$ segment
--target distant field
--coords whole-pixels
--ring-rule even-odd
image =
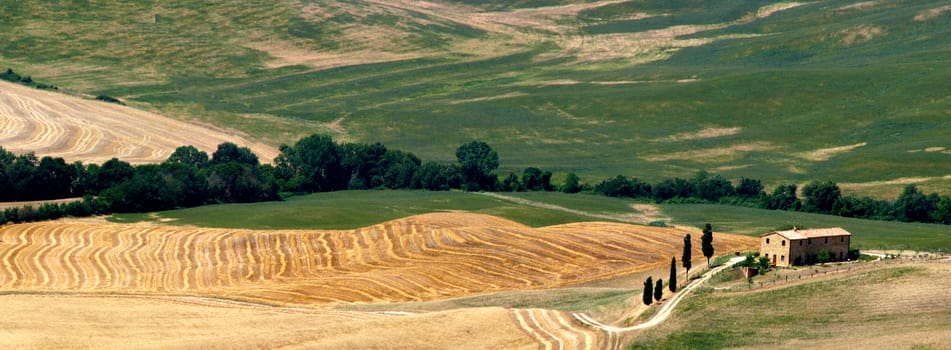
[[[575,209],[630,218],[638,218],[646,223],[652,221],[660,221],[681,226],[700,228],[707,223],[711,223],[715,231],[736,233],[755,236],[768,232],[778,227],[792,225],[815,228],[822,227],[842,227],[853,233],[853,245],[860,248],[873,249],[887,248],[894,249],[941,249],[951,252],[951,227],[944,225],[867,220],[798,212],[776,211],[721,205],[693,204],[666,204],[660,205],[640,203],[630,200],[587,195],[570,195],[558,193],[526,192],[507,194],[513,196]],[[643,213],[647,209],[654,209],[654,213]],[[642,209],[636,211],[632,206]]]
[[[472,193],[452,192],[370,190],[366,191],[343,191],[292,197],[285,202],[268,202],[249,204],[236,204],[214,205],[149,214],[116,214],[108,220],[116,222],[159,221],[173,225],[192,225],[206,227],[259,229],[352,229],[413,215],[435,212],[461,211],[499,216],[530,226],[538,227],[585,221],[605,221],[600,219],[523,205]]]
[[[798,212],[776,211],[721,205],[691,204],[670,204],[658,205],[596,195],[535,192],[506,193],[502,195],[529,200],[543,206],[539,207],[473,193],[413,191],[342,191],[292,197],[284,202],[216,205],[146,214],[116,214],[108,220],[116,222],[160,222],[173,225],[192,225],[204,227],[270,229],[351,229],[405,216],[431,212],[462,211],[500,216],[529,226],[538,227],[576,222],[607,221],[637,222],[643,224],[658,221],[696,230],[711,222],[715,231],[757,236],[782,226],[795,225],[802,227],[842,227],[853,233],[853,246],[868,249],[941,249],[951,252],[951,229],[945,225],[866,220]],[[552,205],[572,210],[567,212],[545,206]]]
[[[944,291],[951,286],[951,269],[946,262],[918,265],[906,265],[869,271],[842,278],[753,293],[723,293],[709,291],[689,296],[666,323],[637,335],[631,349],[705,349],[742,348],[798,349],[815,347],[945,349],[951,341],[951,319],[946,306],[951,300]]]
[[[454,148],[473,139],[485,140],[499,151],[503,172],[537,166],[556,171],[556,179],[571,170],[590,183],[619,173],[651,180],[674,176],[690,176],[701,168],[733,178],[744,176],[763,179],[767,185],[823,180],[839,181],[848,192],[893,198],[905,184],[916,183],[926,191],[947,192],[951,185],[947,83],[950,79],[951,15],[941,0],[874,2],[846,0],[800,3],[773,1],[610,2],[604,1],[435,2],[387,1],[286,1],[265,4],[182,1],[171,7],[139,2],[125,6],[21,1],[0,4],[0,67],[8,66],[64,88],[123,98],[133,105],[184,119],[237,129],[267,144],[291,143],[310,132],[326,133],[347,141],[381,142],[432,160],[451,160]]]
[[[81,98],[0,81],[0,144],[5,150],[18,154],[34,153],[39,157],[47,156],[64,158],[69,162],[102,163],[114,157],[135,164],[163,162],[178,146],[191,145],[210,154],[222,143],[231,142],[252,149],[263,162],[271,163],[278,153],[276,148],[214,128],[190,124],[149,112],[105,102]]]

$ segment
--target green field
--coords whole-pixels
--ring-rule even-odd
[[[776,211],[720,205],[696,204],[671,204],[657,205],[656,217],[647,216],[630,206],[641,203],[630,200],[593,195],[535,192],[507,193],[503,195],[529,200],[535,203],[522,204],[477,193],[413,191],[343,191],[292,197],[282,202],[213,205],[148,214],[117,214],[109,219],[116,222],[161,221],[169,224],[229,228],[270,229],[352,229],[371,225],[412,215],[445,211],[464,211],[499,216],[530,226],[539,227],[575,222],[596,221],[637,222],[644,224],[654,221],[662,221],[668,224],[699,228],[710,222],[716,232],[727,232],[756,236],[782,226],[795,225],[802,227],[842,227],[853,233],[853,246],[866,249],[940,249],[951,252],[951,231],[944,225],[865,220],[798,212]]]
[[[0,64],[66,89],[123,98],[131,105],[161,111],[172,116],[233,128],[270,143],[290,143],[309,133],[328,133],[340,140],[374,142],[413,152],[425,159],[450,161],[457,146],[474,138],[486,141],[499,151],[503,173],[533,165],[555,171],[557,178],[572,170],[589,183],[621,173],[651,181],[674,176],[688,177],[701,168],[733,178],[744,176],[763,179],[767,185],[825,179],[847,184],[845,191],[886,197],[895,196],[904,184],[892,180],[911,177],[927,192],[949,193],[951,160],[948,83],[951,79],[951,12],[929,12],[947,4],[939,0],[895,1],[853,7],[859,0],[814,1],[758,19],[754,14],[790,3],[773,1],[640,0],[599,7],[592,1],[446,1],[447,6],[433,11],[370,3],[321,0],[257,3],[181,0],[168,5],[138,2],[115,6],[108,3],[19,1],[0,3]],[[485,27],[465,20],[478,10],[462,5],[475,4],[496,18],[526,16],[547,25],[499,24]],[[586,3],[590,8],[553,16],[543,6]],[[663,34],[672,26],[686,26],[680,35]]]
[[[934,306],[947,304],[947,296],[931,287],[933,279],[947,279],[947,271],[913,266],[899,266],[874,270],[828,281],[808,283],[779,289],[735,295],[712,292],[710,288],[689,297],[675,310],[670,321],[640,333],[635,339],[630,349],[714,349],[743,347],[758,348],[784,348],[843,347],[874,348],[947,349],[947,327],[951,326],[951,320],[944,308]],[[898,289],[904,289],[909,297],[902,297]]]
[[[658,217],[649,218],[645,221],[663,221],[669,224],[691,227],[702,228],[704,224],[711,223],[715,231],[757,236],[775,229],[792,225],[811,228],[830,227],[841,227],[853,233],[853,246],[865,249],[941,249],[945,251],[951,250],[951,229],[946,225],[867,220],[800,212],[770,210],[711,204],[663,204],[654,206],[660,211]],[[509,195],[534,201],[558,205],[563,207],[592,213],[613,215],[621,217],[639,213],[630,205],[645,204],[630,200],[590,195],[571,195],[559,193],[523,192]]]
[[[291,197],[288,201],[245,204],[233,204],[213,205],[148,214],[117,214],[109,219],[115,222],[164,221],[169,224],[227,228],[264,229],[352,229],[374,225],[382,222],[419,214],[450,211],[463,211],[498,216],[536,227],[593,220],[587,217],[551,210],[521,205],[477,194],[457,192],[403,191],[371,191],[344,191]]]

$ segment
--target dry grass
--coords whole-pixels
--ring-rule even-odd
[[[277,156],[278,152],[275,148],[220,130],[186,123],[155,114],[120,105],[91,100],[40,90],[0,81],[0,143],[6,149],[15,153],[35,152],[39,156],[63,157],[69,161],[101,163],[114,157],[134,164],[162,162],[179,146],[192,145],[211,154],[221,143],[230,142],[251,148],[265,163]]]
[[[727,136],[735,135],[742,131],[741,127],[724,128],[712,127],[697,131],[699,132],[677,134],[658,139],[655,141],[673,142],[713,138]]]
[[[819,149],[812,151],[797,154],[799,157],[814,161],[825,161],[837,155],[849,152],[861,147],[867,146],[867,142],[857,143],[857,144],[842,146]]]
[[[4,263],[0,273],[0,290],[28,291],[116,292],[157,295],[181,294],[222,297],[276,304],[332,305],[330,304],[421,301],[501,291],[545,289],[606,279],[660,266],[672,255],[679,254],[683,230],[604,223],[578,223],[535,229],[499,218],[473,214],[445,213],[416,216],[352,231],[258,231],[190,228],[155,225],[121,225],[68,220],[0,227],[0,257]],[[717,242],[724,251],[752,249],[758,244],[754,237],[720,235]]]
[[[862,2],[841,6],[836,10],[863,10],[871,8],[878,5],[880,3],[877,1],[866,1]]]
[[[725,147],[713,148],[670,153],[644,158],[649,161],[686,160],[691,160],[709,162],[719,162],[725,160],[734,159],[745,153],[757,151],[763,151],[773,149],[777,147],[768,142],[754,142],[750,143],[737,144]]]
[[[951,11],[951,5],[948,5],[940,7],[924,11],[916,15],[914,18],[915,21],[926,21],[937,18],[947,12]]]
[[[875,38],[880,37],[886,34],[885,28],[879,26],[867,25],[862,25],[839,33],[842,35],[841,43],[845,46],[850,46],[867,42]]]
[[[377,313],[263,306],[189,297],[100,296],[91,295],[2,295],[0,300],[5,316],[0,321],[4,334],[0,339],[2,348],[71,349],[223,349],[246,348],[323,349],[386,349],[401,348],[424,349],[475,348],[536,349],[539,345],[512,319],[513,311],[497,308],[478,308],[402,316]]]

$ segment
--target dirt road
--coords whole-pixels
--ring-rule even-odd
[[[628,327],[618,327],[605,325],[593,319],[586,314],[580,313],[574,313],[573,316],[580,322],[589,326],[608,332],[613,332],[617,333],[634,331],[649,328],[658,325],[669,317],[673,310],[682,299],[692,291],[704,283],[711,277],[717,273],[727,268],[731,267],[745,259],[745,257],[735,257],[728,262],[714,269],[707,272],[701,277],[683,289],[667,302],[655,316],[646,322],[636,325]]]

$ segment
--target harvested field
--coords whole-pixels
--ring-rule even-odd
[[[40,156],[62,157],[69,161],[101,163],[114,157],[135,164],[163,162],[178,146],[191,145],[210,154],[222,143],[230,142],[251,148],[263,162],[270,162],[279,152],[273,147],[250,141],[223,131],[178,121],[159,115],[124,106],[39,90],[6,82],[0,82],[0,145],[9,151],[19,154],[33,152]]]
[[[538,349],[538,344],[515,323],[511,311],[500,308],[478,308],[410,315],[263,306],[188,297],[99,296],[89,295],[15,295],[0,295],[0,304],[6,315],[0,322],[4,334],[0,339],[0,348],[69,349],[231,349],[238,348],[265,349],[390,349],[395,348],[432,349],[462,348],[507,349]],[[590,346],[577,349],[595,349]]]
[[[679,255],[684,232],[676,229],[605,223],[576,223],[536,229],[492,216],[457,213],[442,213],[416,216],[351,231],[264,231],[213,229],[142,224],[128,225],[65,220],[50,222],[3,226],[0,230],[0,257],[4,263],[0,273],[0,290],[47,292],[122,293],[149,295],[190,295],[219,297],[271,304],[333,305],[355,303],[422,301],[492,292],[554,288],[601,280],[659,267],[667,263],[671,255]],[[756,238],[719,234],[716,241],[718,251],[738,251],[756,248]],[[695,256],[702,256],[697,243]]]

